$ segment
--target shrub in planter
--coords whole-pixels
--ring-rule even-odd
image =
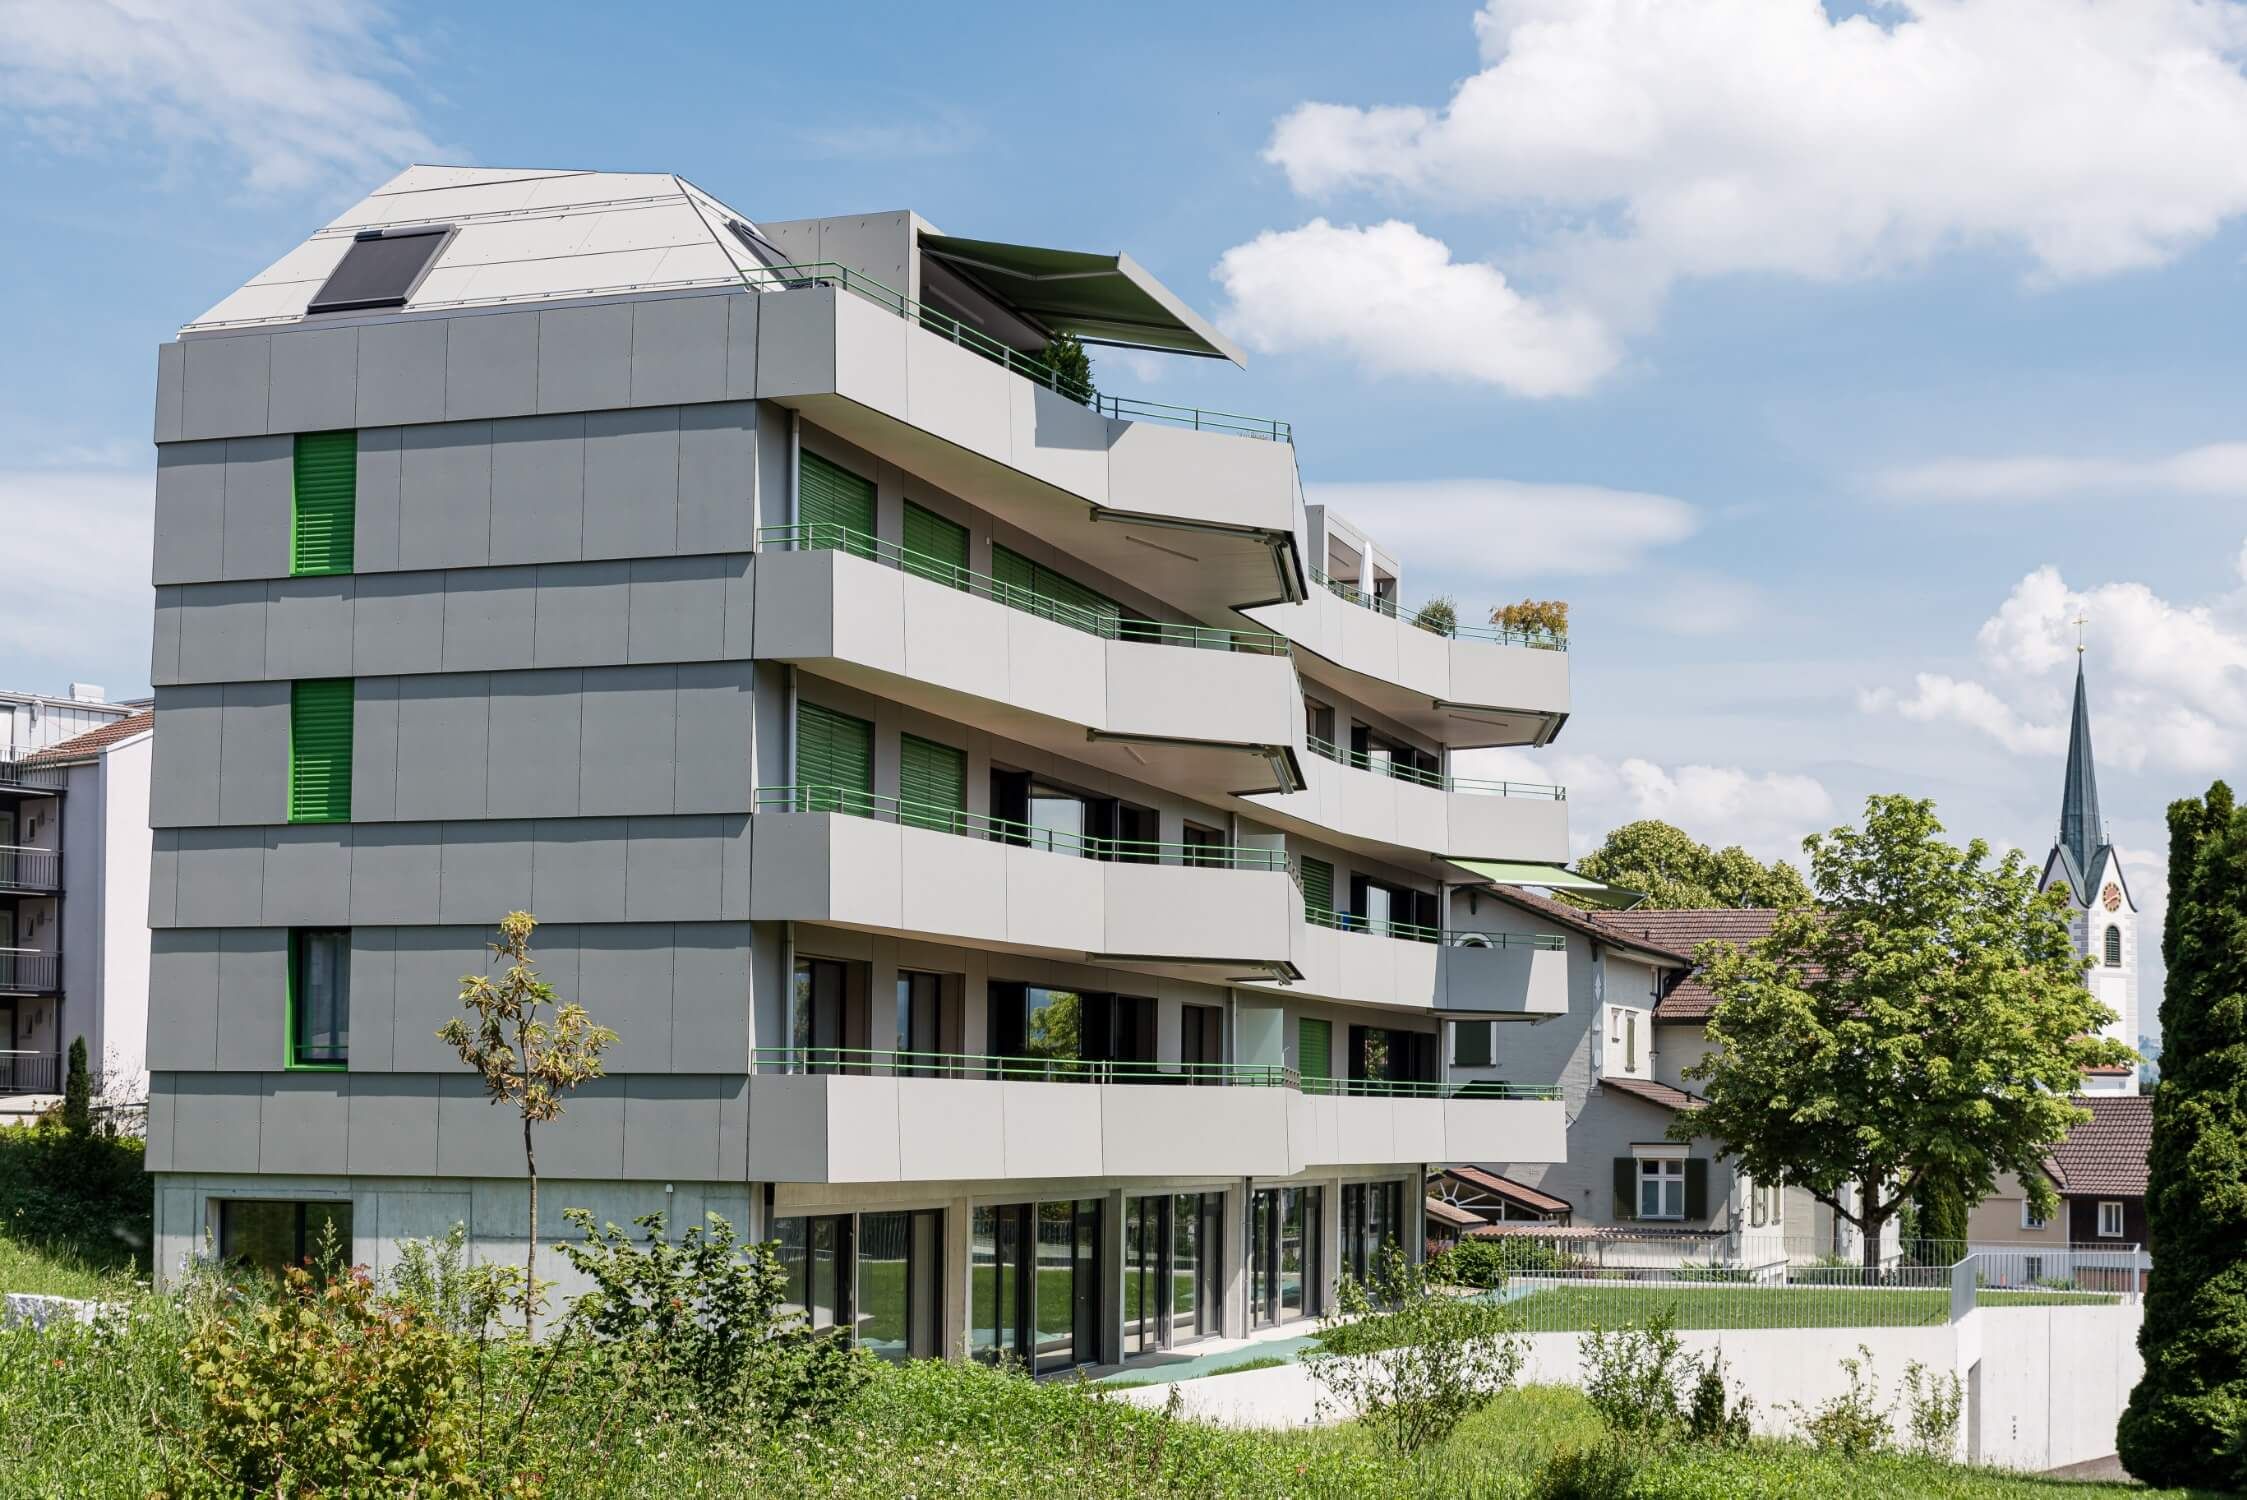
[[[1443,595],[1430,600],[1420,608],[1413,618],[1413,623],[1422,629],[1444,636],[1454,635],[1457,623],[1456,602],[1451,596]]]
[[[1542,601],[1525,599],[1519,603],[1499,606],[1491,611],[1491,623],[1506,631],[1529,636],[1544,636],[1556,642],[1564,642],[1568,634],[1569,607],[1565,601],[1551,600]]]

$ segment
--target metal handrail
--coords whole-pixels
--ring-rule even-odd
[[[51,890],[60,888],[61,851],[33,846],[16,846],[0,845],[0,888],[27,890]]]
[[[1516,631],[1494,626],[1434,622],[1427,614],[1431,606],[1424,605],[1416,610],[1405,610],[1394,601],[1367,592],[1352,583],[1334,578],[1313,566],[1308,570],[1313,580],[1344,600],[1443,637],[1489,642],[1565,652],[1569,648],[1566,636],[1540,631]]]
[[[27,764],[21,759],[0,757],[0,786],[37,790],[61,790],[66,782],[65,767]]]
[[[27,948],[0,948],[0,991],[31,992],[59,991],[60,955]]]
[[[1558,1086],[1475,1080],[1450,1082],[1328,1078],[1277,1065],[1232,1063],[1200,1063],[989,1055],[898,1049],[776,1046],[752,1048],[752,1067],[774,1067],[799,1072],[946,1078],[976,1081],[1025,1081],[1075,1083],[1214,1084],[1243,1087],[1280,1087],[1320,1096],[1356,1096],[1551,1100],[1561,1097]]]
[[[1352,913],[1329,911],[1306,905],[1305,922],[1330,929],[1456,947],[1528,948],[1549,951],[1566,951],[1566,938],[1561,934],[1494,932],[1438,928],[1404,921],[1370,918]]]
[[[1424,770],[1395,760],[1379,760],[1360,752],[1349,750],[1313,734],[1306,739],[1307,748],[1315,755],[1342,765],[1447,792],[1566,801],[1566,788],[1556,785],[1458,777]]]
[[[1117,839],[1065,833],[952,808],[831,785],[811,784],[756,788],[753,795],[755,811],[844,814],[1103,861],[1277,871],[1288,868],[1285,850],[1265,847],[1191,844]]]
[[[842,551],[1035,616],[1107,639],[1276,656],[1290,656],[1293,646],[1287,637],[1273,633],[1135,619],[1074,605],[834,523],[813,523],[760,527],[755,538],[758,547],[811,552]]]
[[[909,298],[869,276],[837,261],[816,261],[745,268],[741,273],[744,284],[754,291],[787,290],[832,286],[847,290],[888,311],[1069,399],[1118,420],[1143,420],[1292,443],[1292,429],[1289,423],[1272,419],[1102,395],[1090,384],[1064,376],[1035,356],[1026,355],[957,318]]]

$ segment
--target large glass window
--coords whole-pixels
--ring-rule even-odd
[[[1073,854],[1082,852],[1086,825],[1086,808],[1084,800],[1076,794],[1034,783],[1029,789],[1029,840],[1032,847]]]
[[[348,1059],[350,948],[348,929],[301,930],[292,934],[290,1067],[344,1067]]]
[[[975,1209],[971,1229],[970,1347],[976,1357],[989,1360],[1008,1357],[1026,1360],[1039,1374],[1099,1361],[1102,1264],[1101,1200],[1067,1200],[1029,1205],[1004,1205]]]
[[[1023,1338],[1024,1270],[1028,1204],[975,1207],[971,1217],[969,1342],[973,1357],[994,1362],[1006,1356],[1026,1361],[1029,1353]]]
[[[1340,1233],[1343,1268],[1360,1284],[1368,1283],[1380,1270],[1383,1247],[1391,1245],[1402,1247],[1404,1238],[1402,1182],[1349,1183],[1342,1188]]]
[[[896,983],[896,1049],[904,1055],[897,1059],[897,1072],[913,1076],[930,1076],[943,1070],[933,1055],[943,1050],[943,978],[935,973],[900,971]]]
[[[804,958],[796,961],[791,999],[790,1034],[796,1070],[821,1073],[837,1071],[843,1059],[847,987],[847,966],[840,961]]]
[[[803,1315],[810,1326],[818,1330],[850,1327],[849,1287],[844,1271],[849,1262],[850,1219],[846,1215],[784,1217],[774,1220],[773,1233],[779,1259],[787,1277],[785,1310]]]
[[[218,1235],[220,1255],[228,1261],[276,1273],[288,1265],[305,1265],[319,1255],[330,1228],[340,1262],[350,1264],[353,1224],[352,1205],[345,1201],[305,1201],[246,1199],[220,1201]]]
[[[1026,1058],[1056,1063],[1107,1062],[1154,1063],[1154,1004],[1152,998],[1058,989],[995,980],[989,987],[990,1051],[995,1058]],[[1146,1076],[1152,1069],[1123,1069],[1117,1075],[1126,1079]],[[1075,1069],[1053,1069],[1053,1077],[1075,1076]]]
[[[856,1324],[858,1342],[879,1356],[893,1361],[942,1355],[942,1213],[935,1210],[863,1214],[859,1217],[855,1234]]]
[[[1188,1193],[1131,1198],[1126,1207],[1124,1293],[1124,1352],[1130,1356],[1223,1331],[1219,1251],[1222,1244],[1223,1194]]]
[[[1253,1195],[1251,1210],[1250,1278],[1252,1322],[1259,1325],[1314,1316],[1322,1310],[1319,1252],[1321,1190],[1316,1188],[1262,1189]]]

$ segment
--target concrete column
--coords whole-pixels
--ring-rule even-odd
[[[968,1197],[956,1197],[947,1205],[944,1223],[944,1304],[942,1320],[942,1346],[954,1360],[965,1360],[968,1356],[968,1325],[973,1273],[971,1250],[972,1208]]]
[[[1404,1220],[1408,1236],[1407,1242],[1403,1247],[1407,1260],[1416,1264],[1425,1262],[1428,1237],[1426,1219],[1426,1182],[1428,1164],[1418,1164],[1414,1176],[1405,1185]]]
[[[1249,1207],[1252,1181],[1245,1178],[1225,1193],[1224,1228],[1225,1239],[1221,1264],[1224,1286],[1223,1336],[1230,1338],[1244,1338],[1249,1330],[1248,1304],[1249,1280],[1247,1275]]]
[[[1341,1188],[1339,1180],[1330,1180],[1315,1185],[1321,1189],[1321,1206],[1319,1232],[1319,1279],[1321,1284],[1319,1305],[1322,1312],[1333,1309],[1340,1276],[1340,1244]]]
[[[1100,1336],[1097,1357],[1101,1364],[1116,1364],[1123,1358],[1123,1325],[1125,1312],[1123,1294],[1124,1230],[1127,1194],[1124,1189],[1111,1189],[1105,1196],[1101,1228],[1101,1285],[1099,1291],[1099,1320]]]

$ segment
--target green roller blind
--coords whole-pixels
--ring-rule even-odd
[[[1329,862],[1305,855],[1301,859],[1301,881],[1304,894],[1306,912],[1315,919],[1331,918],[1333,911],[1333,867]]]
[[[1331,1079],[1332,1075],[1331,1064],[1332,1025],[1328,1020],[1303,1018],[1299,1020],[1298,1043],[1298,1073],[1305,1078]]]
[[[348,822],[351,812],[354,682],[350,679],[297,681],[292,685],[291,744],[288,817],[291,822]]]
[[[356,466],[356,431],[297,434],[294,448],[291,571],[294,575],[350,574],[354,565]]]
[[[797,709],[796,782],[799,789],[799,810],[868,813],[872,808],[873,764],[872,745],[873,727],[869,722],[801,700]]]
[[[861,557],[871,557],[875,522],[875,483],[805,450],[799,456],[798,523],[804,527],[839,528],[850,534],[836,537],[831,530],[802,533],[811,547],[844,550]]]
[[[1084,616],[1105,617],[1112,622],[1121,618],[1122,607],[1105,596],[1000,545],[993,544],[993,575],[1001,585],[1062,607],[1041,612],[1082,628],[1093,623]],[[1027,601],[1017,599],[1010,602],[1020,605]]]
[[[1453,1062],[1456,1066],[1478,1067],[1491,1065],[1492,1059],[1492,1022],[1453,1022],[1454,1045]]]
[[[904,563],[906,571],[952,587],[963,587],[968,562],[969,536],[966,528],[910,502],[905,502],[903,517],[904,546],[907,553]]]
[[[900,809],[900,821],[917,826],[957,832],[966,810],[966,757],[962,750],[907,734],[900,737],[900,801],[906,805]]]

